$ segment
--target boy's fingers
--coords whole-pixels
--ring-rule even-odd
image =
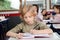
[[[35,32],[36,34],[36,30],[30,30],[30,33],[34,34]]]
[[[19,39],[23,37],[20,33],[18,34],[17,35],[18,40]]]
[[[23,33],[19,33],[19,35],[23,36]]]

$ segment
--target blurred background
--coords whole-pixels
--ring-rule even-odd
[[[60,0],[26,0],[26,3],[29,4],[35,4],[39,5],[40,8],[42,9],[43,8],[47,8],[45,9],[49,10],[49,8],[52,8],[50,7],[56,4],[60,4]],[[20,0],[0,0],[0,10],[10,10],[19,9],[20,4]],[[24,2],[24,0],[23,0],[22,5]]]

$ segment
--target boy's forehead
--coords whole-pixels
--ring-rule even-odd
[[[30,12],[31,11],[27,12],[24,16],[31,16],[33,14]]]

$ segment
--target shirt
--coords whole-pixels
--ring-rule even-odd
[[[44,24],[41,22],[39,23],[37,22],[32,25],[29,25],[23,22],[19,24],[18,25],[9,31],[13,32],[17,33],[15,32],[20,32],[21,30],[26,33],[26,32],[30,32],[31,29],[41,30],[48,29],[48,27]]]

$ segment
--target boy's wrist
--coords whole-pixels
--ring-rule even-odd
[[[19,35],[17,34],[16,33],[15,38],[19,38],[17,36]]]

